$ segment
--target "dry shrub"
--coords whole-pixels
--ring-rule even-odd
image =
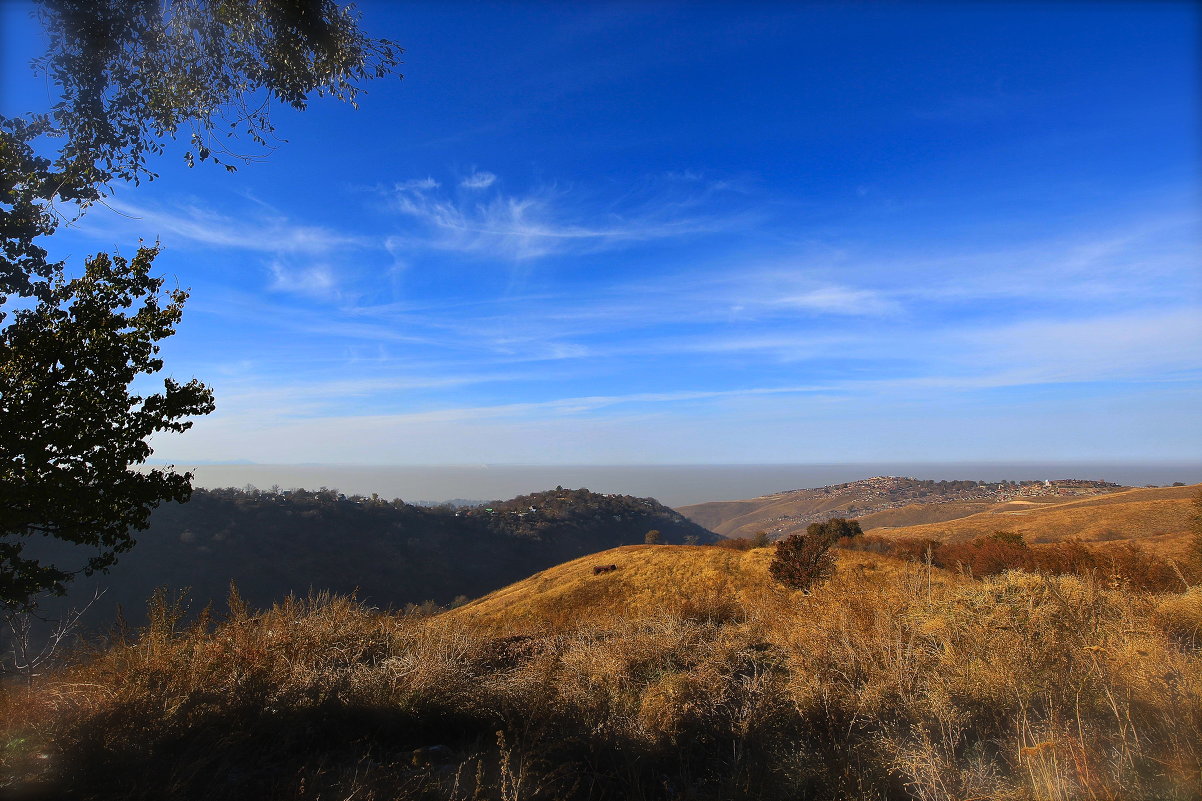
[[[897,558],[920,562],[928,560],[929,555],[934,555],[943,543],[937,540],[908,537],[892,540],[892,547],[884,552]]]
[[[1193,587],[1187,592],[1180,595],[1170,595],[1160,600],[1155,606],[1152,618],[1159,629],[1184,647],[1195,650],[1202,648],[1202,587]]]
[[[899,558],[917,562],[929,562],[935,566],[964,572],[976,577],[994,576],[1010,570],[1022,570],[1043,575],[1095,575],[1143,591],[1162,592],[1184,589],[1188,584],[1188,579],[1179,566],[1132,543],[1106,547],[1092,547],[1075,540],[1047,544],[1027,545],[1020,536],[1006,531],[968,541],[952,543],[914,538],[905,538],[866,543],[860,550],[875,550]]]
[[[834,541],[821,533],[808,532],[804,534],[793,534],[777,542],[774,556],[769,568],[769,573],[775,581],[790,589],[806,591],[828,580],[835,572],[836,560],[830,549]]]
[[[866,534],[859,536],[851,537],[842,539],[835,543],[835,547],[846,550],[895,555],[901,540],[896,540],[872,534]],[[925,554],[925,544],[922,549]]]
[[[746,551],[758,547],[752,539],[748,538],[723,538],[716,541],[709,546],[712,547],[740,551]]]

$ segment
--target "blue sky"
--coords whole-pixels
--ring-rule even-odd
[[[178,150],[158,160],[159,181],[125,188],[55,239],[54,250],[75,260],[99,249],[131,253],[140,237],[163,241],[159,267],[192,293],[179,334],[163,349],[170,373],[212,385],[219,409],[184,436],[155,439],[156,456],[171,460],[399,464],[472,463],[686,463],[995,460],[1197,459],[1202,444],[1202,255],[1198,7],[1190,3],[466,4],[360,4],[365,30],[405,46],[404,78],[372,82],[358,110],[328,102],[274,117],[285,143],[236,173],[182,166]],[[39,45],[24,6],[3,3],[2,113],[46,109],[54,91],[23,67]]]

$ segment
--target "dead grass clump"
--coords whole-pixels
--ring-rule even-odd
[[[1195,651],[1202,649],[1202,587],[1193,587],[1186,593],[1164,597],[1155,606],[1152,619],[1161,631],[1187,649]]]

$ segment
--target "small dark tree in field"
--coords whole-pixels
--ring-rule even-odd
[[[774,580],[792,589],[807,591],[829,579],[835,571],[835,556],[829,551],[834,541],[826,533],[808,531],[804,534],[793,534],[777,542],[774,557],[769,566],[769,571]]]
[[[648,545],[659,545],[663,544],[663,535],[659,530],[653,529],[645,533],[644,543]]]
[[[766,547],[771,543],[767,532],[763,531],[757,531],[751,539],[752,548],[761,548]]]
[[[810,524],[807,529],[807,534],[814,536],[824,536],[830,539],[832,544],[844,539],[862,535],[863,532],[858,521],[836,517],[821,523]]]

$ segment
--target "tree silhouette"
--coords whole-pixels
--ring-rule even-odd
[[[175,332],[187,294],[181,291],[162,293],[162,280],[149,275],[159,247],[140,247],[132,260],[100,254],[86,260],[82,276],[69,279],[64,263],[51,261],[42,242],[71,214],[77,215],[109,192],[110,182],[154,179],[146,163],[184,128],[190,129],[187,163],[231,157],[218,143],[237,130],[265,149],[274,131],[265,97],[303,110],[312,94],[354,102],[361,80],[390,73],[402,51],[391,42],[363,37],[353,16],[330,0],[258,0],[252,4],[205,0],[43,0],[37,8],[49,35],[49,50],[33,65],[58,85],[61,99],[45,114],[0,119],[0,579],[0,607],[7,611],[31,609],[39,592],[62,593],[73,575],[103,570],[134,543],[130,531],[144,528],[150,509],[163,501],[189,498],[191,474],[133,470],[152,454],[145,438],[158,431],[182,432],[192,425],[185,418],[213,410],[212,393],[199,382],[164,381],[161,392],[143,396],[132,391],[134,379],[163,369],[156,343]],[[29,539],[40,534],[80,546],[70,564],[53,564],[26,552]],[[15,297],[26,299],[11,315],[3,307]]]
[[[832,543],[842,539],[861,535],[863,532],[858,521],[841,518],[831,518],[824,522],[810,524],[807,528],[807,533],[813,536],[823,536],[829,538]]]

